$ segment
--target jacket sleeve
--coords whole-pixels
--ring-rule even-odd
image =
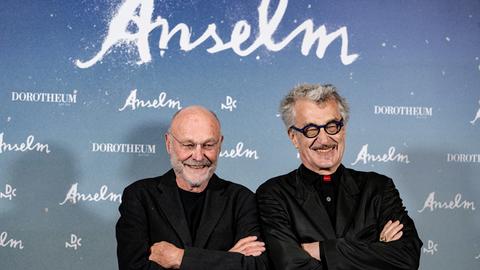
[[[276,269],[298,270],[323,269],[335,270],[372,269],[382,270],[387,269],[418,269],[421,243],[412,220],[408,216],[397,191],[389,178],[378,195],[378,219],[374,225],[364,228],[354,235],[343,238],[325,240],[320,242],[321,256],[321,262],[313,258],[301,248],[297,230],[302,227],[308,232],[308,228],[301,224],[296,224],[295,214],[302,215],[302,213],[293,213],[281,192],[270,186],[261,186],[257,192],[257,197],[261,221],[264,231],[264,235],[271,260]],[[379,233],[389,219],[398,220],[404,225],[402,239],[386,243],[379,242]]]
[[[119,208],[120,213],[120,217],[116,225],[117,255],[119,270],[159,270],[164,269],[154,262],[149,260],[150,248],[148,232],[148,224],[145,210],[138,196],[134,191],[127,188],[123,193],[122,198],[122,202]]]
[[[268,269],[268,258],[265,251],[259,256],[245,256],[239,253],[218,250],[204,249],[193,247],[186,247],[184,255],[180,269],[188,269],[197,270],[201,269],[210,270],[223,270],[227,269],[234,270],[264,270]],[[257,209],[255,198],[252,192],[246,190],[240,193],[234,204],[234,213],[229,213],[234,215],[235,224],[232,224],[234,229],[235,239],[231,246],[232,248],[236,242],[241,239],[248,236],[257,236],[258,240],[262,241]]]
[[[326,263],[329,270],[344,269],[418,269],[422,243],[419,238],[412,219],[408,216],[398,192],[394,185],[392,180],[388,179],[385,184],[379,202],[380,209],[376,227],[372,226],[365,228],[359,233],[352,237],[348,237],[328,240],[321,242],[322,248],[325,253]],[[399,220],[404,225],[403,230],[403,234],[400,240],[384,243],[379,241],[379,234],[388,220]]]
[[[322,263],[310,256],[307,252],[303,250],[299,243],[300,242],[292,225],[293,220],[288,211],[287,206],[283,204],[279,195],[275,193],[270,189],[261,186],[257,191],[257,199],[263,231],[268,253],[270,257],[270,261],[274,269],[295,270],[322,270]]]
[[[127,188],[123,193],[122,202],[119,209],[121,216],[116,226],[117,248],[117,253],[119,270],[157,270],[164,269],[155,262],[148,260],[150,252],[150,245],[147,218],[144,207],[141,202],[141,198],[134,191]],[[222,270],[226,269],[237,270],[263,270],[267,269],[268,259],[265,252],[261,255],[256,257],[250,256],[244,256],[239,253],[235,253],[221,250],[205,249],[194,247],[185,247],[185,250],[180,269],[198,270],[202,269],[209,270]],[[239,195],[235,203],[235,213],[228,213],[235,216],[235,222],[232,226],[235,232],[235,241],[232,246],[240,239],[249,236],[255,235],[260,239],[260,229],[255,199],[253,193],[246,191]]]

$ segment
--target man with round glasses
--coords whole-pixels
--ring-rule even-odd
[[[275,269],[418,269],[421,243],[412,219],[408,216],[392,180],[385,176],[372,172],[362,172],[346,168],[342,164],[349,111],[347,102],[332,85],[315,85],[305,84],[293,88],[281,102],[280,111],[290,139],[298,151],[302,162],[299,168],[287,174],[269,180],[257,189],[257,200],[267,249]]]
[[[214,174],[223,139],[218,118],[214,113],[200,106],[190,106],[177,112],[172,118],[169,130],[165,135],[165,143],[173,169],[161,176],[137,181],[125,189],[119,210],[121,215],[116,226],[118,264],[120,270],[161,269],[203,269],[214,270],[234,269],[242,270],[267,269],[268,260],[266,256],[264,243],[261,241],[256,204],[253,193],[245,187],[222,179]]]

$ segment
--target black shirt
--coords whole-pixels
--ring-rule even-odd
[[[306,167],[302,164],[300,168],[300,176],[303,181],[308,184],[314,186],[319,196],[320,200],[325,208],[328,214],[331,223],[334,231],[336,227],[336,206],[338,194],[338,189],[341,176],[343,169],[343,165],[340,165],[335,172],[331,175],[320,175],[312,171]],[[323,248],[323,245],[320,244],[320,255],[321,261],[325,261],[325,256]],[[322,270],[328,270],[327,264],[322,263]]]
[[[188,224],[192,240],[195,241],[196,233],[200,223],[203,206],[205,201],[206,189],[199,193],[186,191],[178,187],[179,194],[182,202],[185,215],[187,223]]]
[[[331,223],[334,229],[336,225],[336,206],[338,190],[338,185],[342,172],[342,164],[333,174],[328,176],[320,175],[312,171],[306,167],[302,164],[300,168],[300,173],[301,179],[307,183],[314,186],[318,194],[320,199],[326,210],[329,216]]]

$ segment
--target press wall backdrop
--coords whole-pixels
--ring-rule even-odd
[[[301,163],[278,115],[278,103],[289,90],[300,83],[333,83],[351,104],[351,118],[347,128],[347,149],[342,164],[358,170],[375,171],[392,177],[424,243],[420,269],[480,269],[480,131],[480,2],[476,0],[405,0],[401,1],[263,0],[234,1],[176,0],[2,0],[0,4],[0,269],[117,269],[114,230],[123,189],[135,180],[162,174],[171,167],[164,143],[164,135],[172,115],[180,108],[195,104],[203,105],[218,113],[225,138],[217,172],[219,176],[245,185],[253,191],[267,179],[293,170]]]

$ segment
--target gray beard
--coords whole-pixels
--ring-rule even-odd
[[[187,181],[191,188],[197,188],[201,186],[201,183],[198,181],[193,181],[190,179],[185,179],[183,180]]]

